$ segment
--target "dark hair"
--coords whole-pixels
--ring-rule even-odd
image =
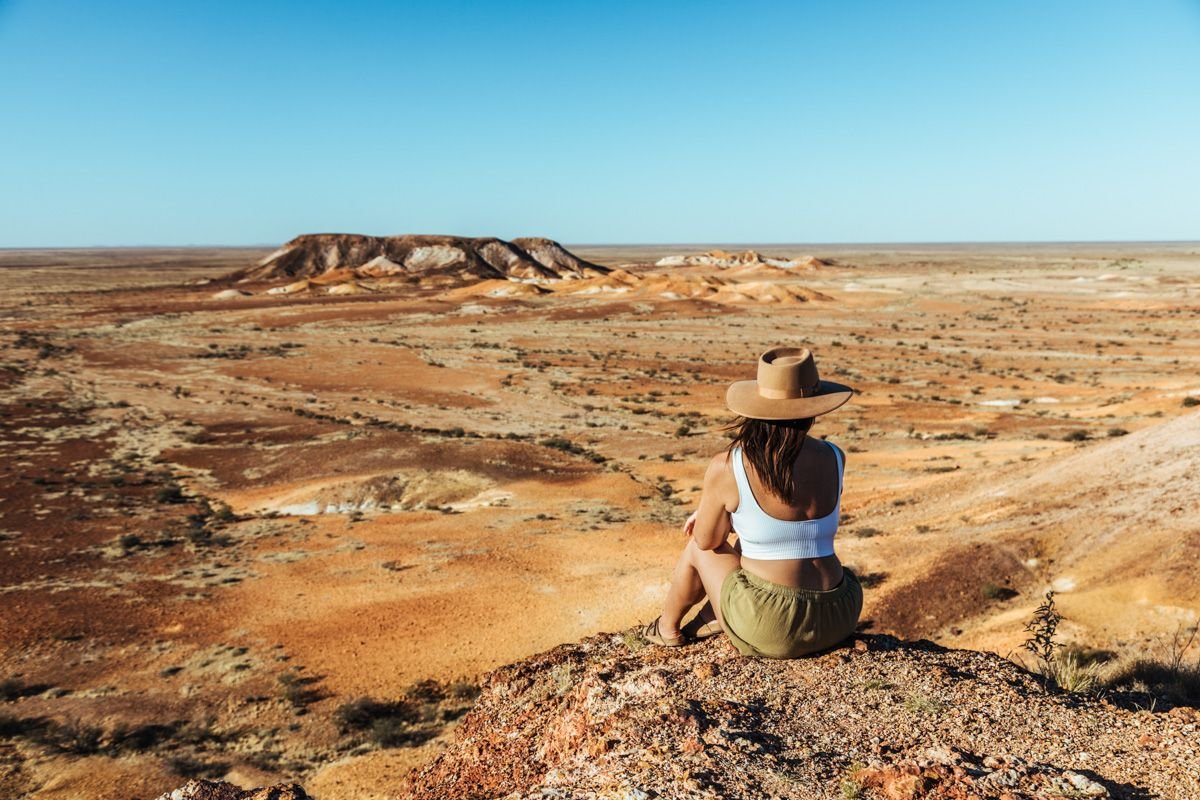
[[[731,442],[728,449],[731,454],[733,449],[740,446],[754,470],[772,493],[790,504],[796,493],[794,466],[814,419],[810,418],[791,420],[763,420],[740,417],[725,429],[731,433]]]

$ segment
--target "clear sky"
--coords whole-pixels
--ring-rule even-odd
[[[1200,0],[867,2],[544,1],[316,2],[77,0],[0,0],[0,247],[153,244],[273,244],[303,232],[436,233],[501,236],[544,235],[566,242],[805,242],[1200,239]]]

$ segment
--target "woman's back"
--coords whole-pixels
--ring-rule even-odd
[[[737,485],[738,500],[731,512],[731,521],[741,543],[743,565],[752,573],[778,584],[808,589],[825,590],[837,585],[842,577],[842,569],[833,549],[833,538],[838,526],[843,463],[842,453],[830,443],[808,438],[792,466],[792,497],[785,499],[774,492],[756,471],[751,459],[737,446],[730,452],[730,468]]]

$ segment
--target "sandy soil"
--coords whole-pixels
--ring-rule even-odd
[[[1044,590],[1057,588],[1066,639],[1115,652],[1155,651],[1197,619],[1200,589],[1188,571],[1200,552],[1196,481],[1200,384],[1200,245],[756,247],[771,256],[818,256],[832,263],[813,271],[734,275],[712,267],[652,268],[660,257],[711,247],[572,248],[580,257],[626,270],[611,277],[543,286],[375,287],[360,295],[266,295],[267,284],[242,287],[251,295],[213,299],[227,285],[212,279],[268,251],[0,251],[0,446],[5,454],[0,502],[0,680],[3,684],[0,796],[111,797],[114,777],[138,775],[140,796],[175,787],[182,775],[226,776],[247,784],[301,777],[318,798],[386,796],[389,778],[435,753],[449,725],[432,725],[420,746],[381,750],[337,721],[336,710],[354,698],[401,699],[421,680],[438,681],[442,722],[452,722],[481,672],[561,642],[652,618],[708,455],[723,448],[724,391],[770,343],[807,342],[828,377],[854,385],[861,394],[816,428],[850,452],[839,553],[869,580],[866,615],[873,630],[1011,653]]]

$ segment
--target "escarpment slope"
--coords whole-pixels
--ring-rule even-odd
[[[893,525],[923,524],[945,531],[917,535],[927,555],[913,549],[910,535],[906,556],[913,579],[886,584],[875,591],[871,616],[877,628],[907,637],[924,636],[943,637],[951,625],[975,631],[978,636],[967,645],[1005,652],[1014,642],[989,637],[988,628],[1004,625],[1012,606],[987,598],[981,588],[990,584],[1020,594],[1017,604],[1032,605],[1048,587],[1056,591],[1066,619],[1091,631],[1133,626],[1137,615],[1152,613],[1186,627],[1193,623],[1200,594],[1194,567],[1200,557],[1200,528],[1194,513],[1200,502],[1200,412],[1190,412],[1129,434],[1076,445],[1077,449],[1045,463],[1019,463],[993,473],[985,485],[939,497],[925,497],[923,503],[888,520]]]

